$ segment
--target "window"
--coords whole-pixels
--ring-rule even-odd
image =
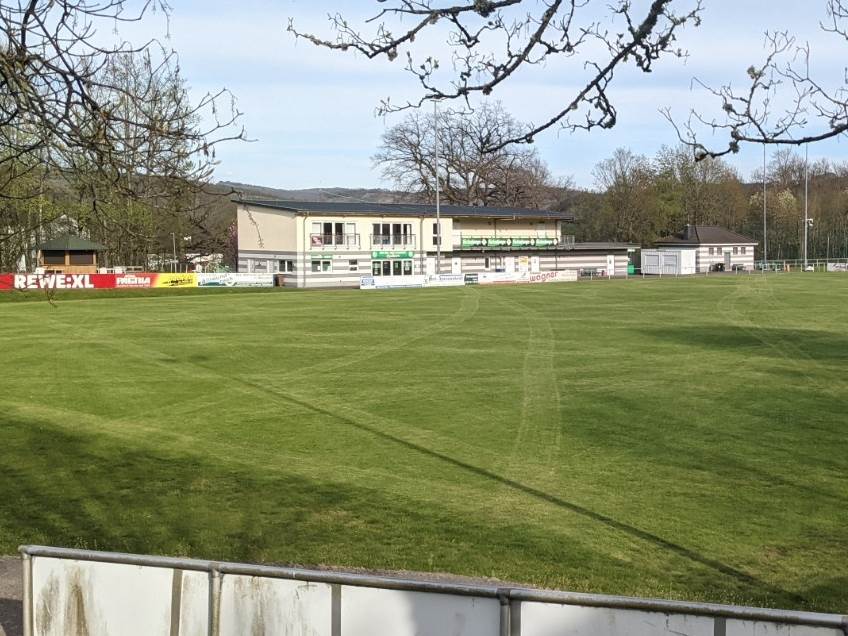
[[[278,260],[278,271],[286,273],[295,272],[294,264],[294,260]]]
[[[741,246],[741,254],[744,255],[746,254],[746,246]]]
[[[715,248],[711,247],[709,249],[709,255],[714,255],[714,249]]]
[[[440,232],[439,223],[433,223],[433,245],[441,245],[441,237]]]
[[[332,264],[330,260],[311,260],[311,272],[327,272],[332,270]]]
[[[69,253],[69,261],[70,265],[93,265],[95,261],[94,258],[95,258],[94,253]]]
[[[358,260],[350,260],[348,261],[349,267],[349,271],[354,272],[358,271]]]
[[[47,265],[65,265],[65,251],[43,251],[42,254],[43,263]]]
[[[372,261],[372,276],[408,276],[413,274],[413,260],[383,260],[381,261]]]
[[[490,270],[491,265],[491,261],[490,257],[484,257],[484,269],[486,270]]]
[[[738,248],[739,247],[735,246],[733,248],[733,254],[738,254]]]

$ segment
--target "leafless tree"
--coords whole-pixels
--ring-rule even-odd
[[[531,143],[536,135],[558,125],[569,130],[614,127],[618,115],[608,90],[617,72],[630,63],[643,72],[650,72],[661,57],[686,55],[676,44],[678,32],[687,24],[700,24],[700,0],[653,0],[641,16],[631,0],[459,0],[440,2],[433,0],[395,0],[367,22],[375,26],[373,32],[365,35],[340,14],[329,16],[337,37],[329,39],[300,31],[290,22],[289,32],[316,45],[340,51],[356,51],[370,59],[384,57],[392,61],[405,51],[406,69],[418,83],[422,92],[419,99],[396,105],[387,98],[377,111],[382,113],[417,107],[427,101],[462,100],[470,103],[471,97],[492,94],[503,82],[528,67],[566,59],[573,63],[568,74],[570,80],[582,74],[581,86],[559,104],[545,121],[528,124],[512,135],[492,141],[486,149],[489,153],[516,142]],[[418,57],[410,50],[418,37],[443,28],[453,68],[446,70],[435,54]],[[605,9],[608,15],[600,19],[596,16]]]
[[[192,162],[191,178],[200,183],[212,173],[214,145],[242,135],[231,127],[239,116],[226,90],[207,95],[191,106],[182,103],[179,109],[155,113],[145,106],[155,100],[161,77],[173,72],[174,55],[151,40],[137,47],[123,40],[107,46],[99,32],[113,30],[116,23],[142,20],[148,12],[158,11],[167,16],[170,9],[166,0],[143,0],[139,9],[131,13],[125,0],[0,0],[0,183],[0,197],[9,196],[7,185],[29,172],[48,169],[60,174],[75,168],[81,157],[104,177],[114,179],[114,187],[123,187],[123,176],[141,168],[125,161],[136,157],[123,151],[128,143],[127,130],[132,129],[139,148],[149,136],[160,140],[157,163],[143,166],[160,176],[186,175],[186,162]],[[146,74],[130,87],[109,81],[115,76],[107,70],[116,57],[128,55],[146,60]],[[210,125],[204,130],[199,125],[201,113]]]
[[[380,150],[373,158],[385,178],[391,180],[403,191],[421,195],[429,200],[433,198],[436,179],[436,130],[438,127],[439,161],[439,187],[445,202],[466,205],[540,207],[548,203],[555,184],[547,168],[534,149],[512,145],[491,152],[487,149],[501,145],[501,141],[517,135],[521,125],[504,110],[501,103],[485,103],[473,112],[442,111],[436,127],[433,114],[408,113],[404,119],[384,133]]]
[[[738,152],[741,143],[780,145],[800,145],[822,141],[848,132],[848,76],[843,75],[833,87],[815,78],[810,73],[810,48],[808,44],[801,44],[788,32],[766,33],[767,56],[761,65],[751,65],[746,71],[751,82],[745,90],[739,91],[727,85],[717,88],[695,81],[718,100],[723,114],[714,118],[693,110],[685,124],[677,125],[667,110],[666,117],[675,125],[680,139],[693,149],[696,159],[715,157]],[[826,0],[827,21],[820,25],[822,30],[831,36],[848,40],[848,2],[844,0]],[[704,136],[705,129],[709,135],[719,132],[727,141],[714,149],[698,140]]]

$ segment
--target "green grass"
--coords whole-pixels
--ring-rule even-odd
[[[54,303],[0,301],[0,395],[0,554],[28,543],[238,560],[451,572],[575,590],[847,612],[848,603],[848,277],[830,274],[721,277],[389,292],[205,293],[112,297],[93,292],[63,296]]]

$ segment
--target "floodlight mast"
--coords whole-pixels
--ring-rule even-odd
[[[766,145],[763,143],[763,271],[766,271],[767,265],[767,214],[766,191],[766,178],[767,174],[766,157]]]
[[[804,216],[804,255],[803,257],[804,271],[806,271],[808,264],[808,229],[809,225],[808,208],[808,186],[809,182],[808,167],[808,145],[805,144],[805,193]]]
[[[438,101],[434,100],[434,135],[435,139],[434,148],[435,159],[434,164],[435,188],[436,224],[436,245],[437,249],[436,268],[436,274],[440,274],[441,254],[441,235],[440,212],[440,196],[439,173],[439,138],[438,115]]]

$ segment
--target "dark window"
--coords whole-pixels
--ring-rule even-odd
[[[433,223],[433,245],[441,245],[441,238],[439,230],[439,223]]]
[[[65,251],[44,251],[42,254],[43,262],[44,264],[57,265],[65,265]]]
[[[295,272],[294,265],[294,260],[280,260],[278,264],[279,270],[281,272]]]
[[[391,275],[391,261],[382,261],[382,275],[387,276]]]
[[[489,257],[484,257],[484,269],[489,270],[491,265]]]
[[[733,252],[734,254],[738,254],[738,247],[734,246],[733,248]]]
[[[71,265],[93,265],[95,261],[94,260],[94,252],[73,253],[73,252],[69,254],[69,260]]]
[[[404,260],[403,263],[403,275],[412,275],[413,271],[412,262],[411,260]]]
[[[392,272],[394,276],[398,276],[402,275],[401,266],[401,261],[395,260],[396,261],[392,261],[392,267],[393,271]]]
[[[358,260],[349,260],[349,271],[354,272],[358,271]]]
[[[372,264],[372,275],[375,276],[380,276],[382,270],[380,261],[373,261]]]
[[[311,261],[311,271],[314,272],[320,272],[321,270],[321,261],[319,260],[315,260]]]
[[[741,254],[746,254],[746,246],[742,246],[741,249]]]

